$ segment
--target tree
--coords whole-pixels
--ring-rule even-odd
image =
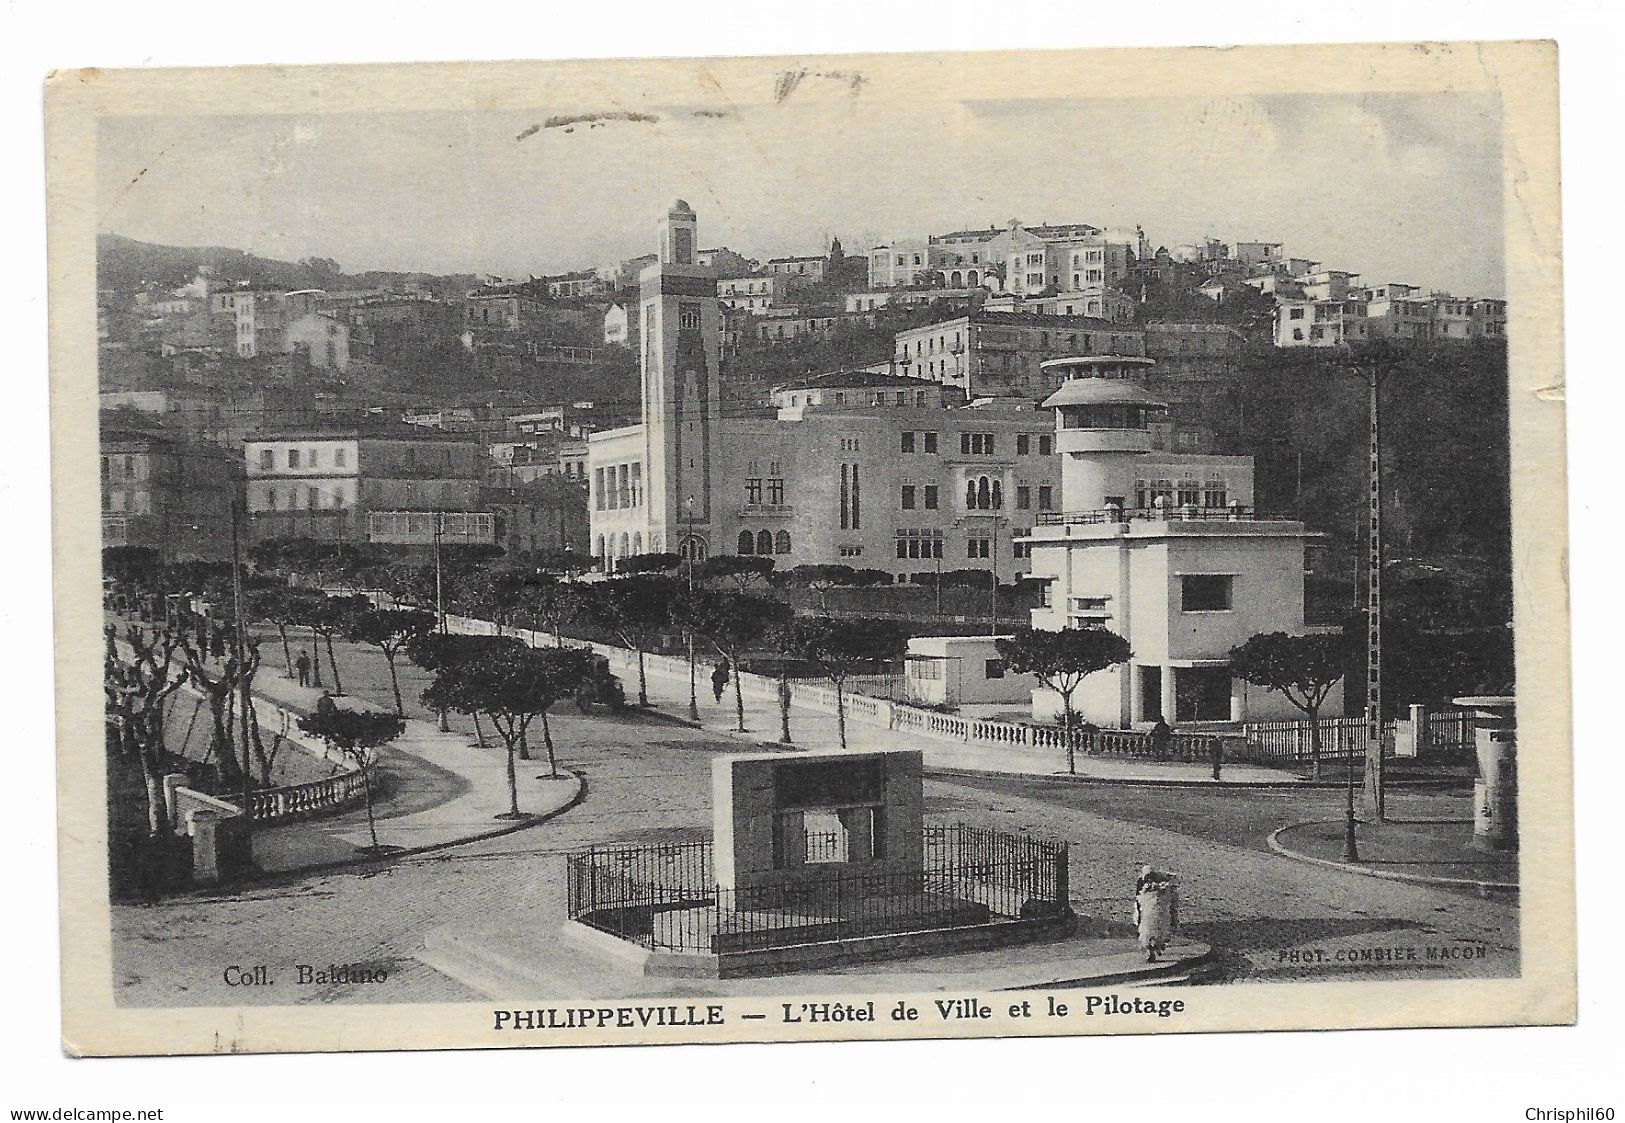
[[[555,646],[563,647],[562,626],[583,613],[586,608],[586,599],[580,586],[560,580],[549,574],[540,574],[527,583],[524,593],[524,608],[554,634]]]
[[[757,581],[770,579],[775,567],[775,561],[772,557],[733,555],[715,555],[706,559],[700,566],[699,575],[705,579],[731,579],[742,592]]]
[[[365,711],[340,708],[335,705],[319,707],[315,713],[299,718],[299,727],[306,734],[320,738],[355,764],[361,773],[371,844],[368,849],[375,853],[383,850],[377,838],[371,784],[378,749],[399,737],[405,728],[405,721],[397,714],[379,711]]]
[[[1073,693],[1089,674],[1126,662],[1133,655],[1128,641],[1116,633],[1102,627],[1081,627],[1057,631],[1020,629],[1012,637],[998,639],[996,646],[1008,669],[1016,673],[1033,675],[1042,685],[1054,691],[1061,697],[1063,710],[1063,734],[1066,746],[1068,773],[1075,774],[1075,755]]]
[[[533,720],[539,717],[553,777],[559,774],[546,711],[560,699],[573,696],[592,671],[588,651],[570,648],[532,648],[520,645],[487,651],[471,659],[442,668],[422,696],[425,705],[470,714],[485,712],[504,741],[511,809],[502,818],[521,818],[517,797],[516,758]]]
[[[1307,715],[1311,728],[1311,754],[1314,780],[1322,779],[1322,741],[1318,718],[1320,708],[1334,685],[1345,676],[1349,655],[1349,647],[1343,635],[1330,633],[1298,635],[1274,632],[1256,634],[1230,652],[1231,672],[1253,684],[1278,693]]]
[[[683,561],[677,553],[656,552],[631,555],[621,559],[616,564],[616,572],[620,574],[632,575],[668,573],[677,569]]]
[[[103,578],[112,583],[114,593],[126,602],[126,611],[139,598],[157,591],[161,566],[158,551],[152,547],[138,546],[113,546],[102,549]]]
[[[186,679],[202,692],[210,708],[212,724],[212,745],[221,781],[233,791],[241,787],[245,776],[251,774],[250,761],[251,745],[241,745],[242,760],[238,761],[236,739],[233,732],[234,711],[241,697],[247,697],[249,707],[250,737],[257,731],[257,719],[252,712],[252,680],[260,662],[259,640],[250,634],[243,637],[243,658],[240,663],[235,654],[235,643],[230,645],[231,654],[224,658],[217,671],[210,664],[210,624],[206,619],[180,620],[176,625],[179,649],[184,658]],[[269,768],[262,751],[260,760],[262,776],[269,785]]]
[[[456,582],[456,600],[460,608],[472,615],[490,620],[499,636],[512,624],[514,616],[521,608],[528,578],[526,574],[516,569],[505,568],[482,572],[463,573]]]
[[[377,647],[384,656],[388,665],[396,713],[404,718],[404,707],[397,674],[396,659],[416,635],[430,633],[435,625],[435,616],[427,611],[404,609],[383,610],[373,608],[349,613],[343,631],[350,641]]]
[[[120,653],[113,634],[113,626],[109,624],[104,659],[104,689],[107,720],[113,728],[120,751],[135,756],[140,763],[146,794],[149,837],[158,835],[167,824],[167,811],[162,784],[166,755],[162,724],[163,707],[165,700],[182,686],[185,680],[176,661],[181,645],[176,631],[165,627],[148,639],[141,628],[131,627],[126,641],[131,650],[127,656]]]
[[[774,629],[788,622],[792,616],[791,608],[781,602],[743,594],[698,588],[680,597],[674,604],[673,620],[681,627],[707,640],[728,663],[732,671],[738,731],[745,732],[741,677],[742,655],[753,645],[761,641]]]
[[[681,594],[681,587],[674,579],[662,575],[647,574],[620,577],[596,584],[588,604],[589,614],[594,621],[614,633],[628,647],[636,652],[639,684],[639,705],[648,706],[648,702],[644,655],[654,644],[658,635],[672,626],[671,615],[673,606]]]
[[[588,556],[569,549],[561,551],[548,551],[537,554],[533,559],[533,564],[537,569],[547,573],[570,576],[582,573],[592,568],[593,560]]]
[[[847,747],[845,712],[843,694],[845,680],[860,669],[899,658],[905,648],[905,635],[898,624],[887,620],[835,620],[801,617],[781,628],[778,637],[780,645],[794,657],[813,664],[836,689],[839,739],[842,749]]]
[[[277,628],[284,657],[286,672],[290,678],[294,675],[288,628],[306,623],[321,595],[312,591],[285,586],[273,586],[257,591],[250,599],[250,610],[255,619],[270,622]]]
[[[846,564],[809,564],[796,566],[784,574],[784,582],[794,587],[805,587],[818,593],[821,606],[827,610],[828,606],[827,593],[831,588],[855,584],[857,571]]]
[[[305,622],[325,645],[333,683],[333,693],[342,697],[344,693],[334,651],[333,640],[335,634],[343,635],[353,616],[373,610],[372,602],[368,598],[360,596],[324,596],[310,602]]]
[[[436,672],[467,662],[489,651],[517,647],[521,642],[515,638],[427,631],[414,634],[408,638],[405,649],[409,659],[425,671]],[[485,743],[477,712],[473,716],[477,741],[483,748]],[[435,707],[441,718],[440,729],[447,732],[445,717],[448,707]]]

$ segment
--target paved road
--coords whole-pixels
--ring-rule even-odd
[[[368,871],[353,871],[216,898],[199,897],[114,909],[115,985],[121,1001],[148,1006],[360,1001],[461,1001],[478,997],[412,959],[426,930],[453,921],[475,924],[533,916],[539,941],[553,938],[551,919],[559,914],[560,852],[595,842],[640,842],[704,834],[709,827],[710,761],[719,752],[738,751],[738,742],[639,716],[583,716],[564,706],[554,722],[562,762],[585,772],[590,792],[584,805],[533,829]],[[1086,925],[1117,932],[1128,918],[1131,879],[1142,862],[1170,869],[1183,876],[1182,921],[1193,937],[1219,947],[1223,977],[1238,980],[1517,973],[1516,905],[1313,867],[1268,853],[1262,840],[1283,822],[1336,811],[1335,793],[1175,792],[1049,784],[1021,779],[929,780],[926,811],[933,818],[1039,832],[1073,842],[1073,900]],[[352,963],[387,972],[386,981],[363,985],[297,984],[297,964],[320,970]],[[225,969],[266,964],[276,983],[270,987],[229,986]],[[379,686],[382,659],[369,675],[359,670],[367,656],[350,652],[345,685],[354,691]],[[1435,814],[1461,814],[1461,797],[1428,796],[1415,806]],[[420,688],[403,681],[409,699]]]

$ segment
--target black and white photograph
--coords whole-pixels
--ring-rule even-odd
[[[63,771],[65,1040],[83,1053],[249,1051],[1572,1022],[1574,983],[1560,323],[1551,45],[1467,43],[1186,52],[1084,51],[56,74],[47,93],[51,145],[78,161],[53,184],[53,345],[57,475],[59,766]]]

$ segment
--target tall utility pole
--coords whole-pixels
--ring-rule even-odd
[[[447,626],[443,595],[442,545],[443,527],[443,512],[435,511],[435,526],[433,538],[435,575],[435,598],[438,629],[441,634],[446,634]]]
[[[1381,685],[1382,550],[1381,545],[1381,519],[1382,497],[1380,421],[1380,362],[1373,361],[1367,367],[1369,402],[1369,485],[1367,603],[1367,736],[1363,800],[1364,810],[1368,819],[1379,822],[1384,818],[1385,806],[1383,746],[1384,738]]]
[[[243,513],[243,497],[239,494],[233,496],[231,545],[232,549],[233,642],[238,681],[239,699],[238,704],[243,764],[242,812],[245,834],[252,830],[252,761],[249,720],[250,693],[247,673],[245,635],[246,627],[243,599],[240,530]]]

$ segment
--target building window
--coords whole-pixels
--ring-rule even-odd
[[[934,484],[929,484],[924,486],[923,492],[924,509],[929,510],[934,510],[938,509],[939,502],[938,495],[939,495],[938,486]]]
[[[776,477],[767,479],[767,500],[770,505],[781,506],[784,502],[784,479]]]
[[[988,559],[991,555],[991,543],[988,537],[972,537],[967,540],[967,558],[974,559]]]
[[[287,452],[287,465],[289,469],[298,469],[300,466],[300,461],[301,457],[300,450],[290,448]]]
[[[911,431],[905,431],[901,433],[901,453],[915,453],[915,433]]]
[[[770,532],[764,529],[759,532],[756,537],[756,553],[763,555],[771,555],[774,551],[773,537]]]
[[[746,480],[746,503],[752,505],[757,505],[762,502],[763,490],[762,481],[759,477]]]
[[[916,499],[916,489],[914,485],[910,484],[904,484],[901,489],[901,508],[904,510],[911,510],[915,509]]]
[[[346,467],[347,454],[345,449],[341,447],[334,449],[334,467]]]
[[[1053,437],[1050,435],[1040,435],[1038,442],[1039,455],[1044,456],[1051,455],[1053,450]]]
[[[1233,606],[1233,575],[1183,575],[1181,579],[1181,612],[1206,612],[1229,611]]]
[[[1016,455],[1028,455],[1030,451],[1030,437],[1025,434],[1021,434],[1016,437]]]
[[[740,532],[738,539],[736,552],[740,555],[750,555],[754,553],[754,544],[755,540],[753,535],[748,529]]]
[[[1050,485],[1040,485],[1038,489],[1038,505],[1040,510],[1052,510],[1054,506],[1053,497],[1053,487]]]
[[[1002,679],[1005,675],[1005,665],[1002,659],[987,659],[984,664],[984,679]]]
[[[272,449],[267,448],[260,450],[259,461],[259,467],[264,470],[272,469],[274,453]]]
[[[928,431],[924,433],[924,452],[927,454],[935,454],[938,450],[938,434],[934,431]]]
[[[791,552],[791,538],[790,533],[786,530],[779,530],[775,537],[775,553],[782,554],[787,554]]]
[[[1018,484],[1015,490],[1016,496],[1016,509],[1021,510],[1026,510],[1031,508],[1031,486]]]

